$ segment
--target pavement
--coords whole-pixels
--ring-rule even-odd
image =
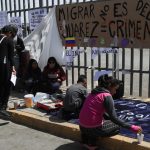
[[[63,120],[61,120],[48,114],[44,111],[38,110],[40,109],[31,108],[27,108],[23,107],[15,110],[13,108],[13,101],[20,101],[23,106],[23,104],[24,102],[22,93],[12,93],[10,98],[9,105],[10,109],[9,111],[12,115],[12,121],[16,123],[24,125],[35,129],[61,137],[69,139],[76,141],[80,141],[80,133],[79,126],[75,124],[69,123]],[[98,145],[102,148],[109,150],[127,150],[131,149],[142,150],[150,150],[150,143],[148,142],[143,141],[141,144],[138,144],[137,139],[130,138],[119,135],[117,135],[112,137],[106,138],[99,138]]]
[[[0,150],[83,150],[83,149],[82,145],[78,142],[52,135],[52,134],[47,133],[43,132],[27,127],[23,125],[19,125],[10,121],[6,121],[2,119],[0,119]]]

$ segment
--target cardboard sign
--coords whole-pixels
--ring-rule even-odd
[[[118,47],[125,48],[123,47],[144,48],[150,48],[150,1],[148,0],[114,0],[116,1],[110,0],[105,1],[97,2],[90,2],[74,4],[65,5],[61,5],[56,7],[56,13],[58,28],[64,46],[67,46],[66,43],[73,44],[73,46],[94,47]],[[66,39],[71,39],[70,41],[66,41]]]

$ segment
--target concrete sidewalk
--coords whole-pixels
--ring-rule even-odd
[[[66,138],[77,141],[80,141],[80,131],[78,125],[77,125],[63,121],[64,120],[58,120],[58,119],[47,114],[46,112],[38,110],[31,108],[22,108],[24,109],[10,110],[9,111],[12,115],[12,121],[19,124],[22,124],[29,127],[46,132],[57,136]],[[140,144],[137,143],[137,139],[134,139],[118,135],[113,137],[107,138],[100,138],[98,142],[98,145],[100,145],[100,147],[111,150],[128,150],[132,149],[141,150],[150,150],[150,143],[144,141]],[[11,98],[11,100],[16,100],[18,99],[23,100],[19,97],[15,97],[14,94]]]

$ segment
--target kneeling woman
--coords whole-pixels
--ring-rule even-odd
[[[112,95],[116,93],[117,88],[119,88],[119,80],[115,79],[112,77],[108,77],[108,75],[103,75],[105,76],[101,76],[98,80],[98,87],[92,90],[91,94],[88,95],[82,108],[79,116],[79,120],[81,133],[82,141],[87,147],[91,149],[95,147],[98,137],[107,137],[115,135],[119,133],[120,129],[120,127],[126,128],[136,133],[141,132],[142,132],[142,128],[138,126],[132,125],[129,124],[121,120],[117,117],[112,96]],[[107,113],[107,118],[106,116]]]

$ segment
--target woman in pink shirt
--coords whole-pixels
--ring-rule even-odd
[[[115,135],[119,133],[120,129],[120,127],[123,127],[128,129],[134,132],[139,133],[137,132],[142,132],[142,128],[138,126],[132,125],[129,124],[121,120],[117,117],[112,96],[116,93],[116,91],[119,87],[119,80],[113,78],[108,76],[109,75],[105,75],[98,78],[98,87],[92,90],[91,94],[88,95],[80,112],[79,119],[81,134],[82,141],[85,146],[92,150],[96,150],[96,142],[99,136],[100,137],[107,137]]]

